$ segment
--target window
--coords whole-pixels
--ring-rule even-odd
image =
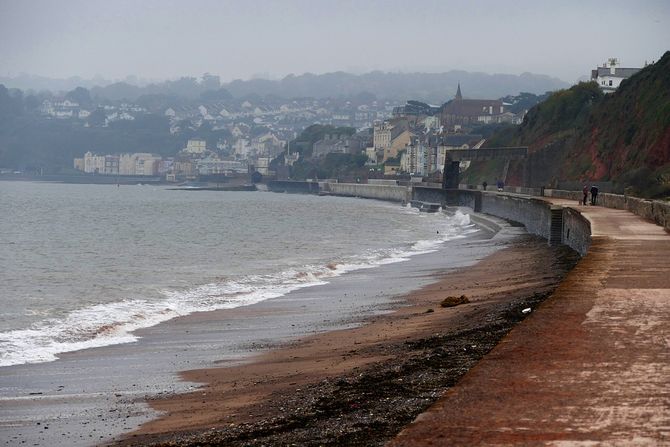
[[[609,80],[609,86],[612,86],[613,85],[613,81],[611,80]]]

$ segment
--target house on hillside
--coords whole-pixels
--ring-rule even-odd
[[[409,130],[405,130],[400,133],[394,138],[392,140],[389,148],[385,149],[383,157],[384,162],[391,158],[396,158],[401,151],[410,143],[412,138],[416,135]]]
[[[410,142],[410,138],[414,135],[409,129],[409,124],[407,120],[403,118],[396,118],[396,119],[375,124],[373,131],[373,146],[378,152],[377,158],[385,162],[390,158],[395,158],[402,149]]]
[[[53,102],[48,100],[43,101],[39,108],[40,114],[56,118],[62,119],[77,118],[85,118],[85,116],[79,116],[80,108],[78,103],[65,99],[66,100]]]
[[[477,124],[486,124],[503,122],[506,117],[504,114],[504,103],[500,100],[477,100],[465,99],[462,97],[460,85],[459,83],[455,98],[442,106],[441,117],[441,121],[442,125],[447,127],[460,126],[469,126]]]
[[[367,147],[370,141],[370,134],[366,131],[362,131],[352,135],[346,133],[338,134],[336,133],[324,135],[324,138],[314,143],[312,153],[314,157],[322,157],[330,153],[359,154]]]
[[[626,68],[616,67],[620,64],[616,58],[609,58],[607,63],[604,63],[602,67],[597,68],[591,72],[591,80],[596,82],[604,93],[610,93],[615,91],[619,86],[623,80],[632,76],[641,70],[641,68]]]
[[[401,157],[400,164],[401,171],[414,175],[423,176],[428,174],[431,169],[430,151],[428,146],[423,142],[421,138],[414,136],[406,147],[404,152]]]
[[[191,154],[203,154],[206,150],[206,141],[198,139],[191,139],[187,141],[187,146],[182,150],[185,152]]]
[[[273,158],[283,150],[284,141],[280,140],[273,132],[267,132],[259,136],[252,138],[250,144],[251,152],[256,156],[268,156]]]

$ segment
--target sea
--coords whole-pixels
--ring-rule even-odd
[[[0,182],[0,367],[53,362],[62,354],[84,349],[134,343],[138,338],[137,331],[192,313],[249,306],[286,295],[297,290],[323,285],[350,273],[408,261],[419,255],[435,252],[448,243],[478,232],[467,214],[421,213],[414,208],[380,201],[341,197],[251,192],[183,191],[161,186],[133,185],[87,185],[29,182]]]

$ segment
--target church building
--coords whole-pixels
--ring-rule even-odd
[[[499,123],[505,120],[504,108],[502,100],[479,100],[463,99],[459,82],[455,98],[442,106],[441,117],[441,122],[443,126],[451,127],[456,125],[465,126],[469,126],[477,124]]]

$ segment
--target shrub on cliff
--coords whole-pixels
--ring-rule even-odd
[[[611,181],[618,193],[627,188],[642,196],[658,197],[667,195],[670,188],[670,90],[670,52],[666,52],[658,62],[643,69],[622,83],[614,93],[604,95],[595,82],[581,83],[553,94],[544,102],[531,109],[520,126],[512,131],[508,129],[492,136],[487,142],[487,147],[504,146],[529,146],[530,158],[522,162],[511,162],[507,171],[507,184],[551,185],[558,180],[589,181]],[[473,163],[467,176],[471,183],[477,183],[478,172],[483,172],[484,163]]]

